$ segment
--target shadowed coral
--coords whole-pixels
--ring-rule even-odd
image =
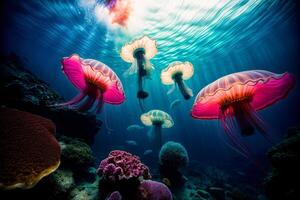
[[[185,148],[179,143],[173,142],[172,141],[165,143],[162,147],[159,154],[159,156],[160,168],[159,166],[160,174],[162,180],[168,180],[168,184],[169,184],[171,188],[181,188],[184,184],[186,181],[186,179],[179,170],[183,168],[188,164],[189,160],[187,152]]]
[[[69,167],[73,169],[85,168],[93,166],[95,159],[92,152],[91,148],[85,143],[81,140],[63,136],[64,137],[60,137],[61,151],[62,151],[61,155],[62,165]]]
[[[179,169],[186,166],[187,165],[189,160],[187,152],[185,148],[179,143],[174,142],[170,141],[170,142],[165,143],[162,147],[159,154],[159,161],[161,165],[168,166],[174,168]]]
[[[54,136],[55,126],[50,120],[30,113],[8,108],[0,108],[0,133],[1,137],[0,144],[0,188],[7,189],[22,188],[26,189],[34,187],[41,179],[56,170],[60,163],[60,147]]]

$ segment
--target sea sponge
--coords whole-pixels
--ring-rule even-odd
[[[179,169],[184,167],[187,166],[187,165],[189,161],[188,154],[185,148],[180,143],[172,142],[174,141],[169,141],[163,145],[159,153],[159,160],[160,164],[167,167]]]
[[[55,125],[49,120],[40,116],[14,109],[2,107],[0,110],[0,138],[1,136],[0,145],[0,188],[5,189],[23,188],[24,189],[32,188],[44,177],[55,171],[58,167],[60,163],[60,146],[54,136],[55,130]]]

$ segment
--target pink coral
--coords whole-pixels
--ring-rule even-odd
[[[97,173],[103,175],[104,178],[112,182],[124,179],[139,178],[147,179],[151,178],[148,167],[142,163],[141,162],[139,157],[131,154],[127,152],[119,150],[113,150],[115,151],[111,151],[106,159],[102,160],[98,168]]]

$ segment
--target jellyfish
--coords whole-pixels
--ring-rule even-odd
[[[266,137],[269,138],[265,128],[263,122],[257,114],[257,111],[261,110],[274,104],[280,100],[286,97],[293,87],[295,83],[294,77],[290,73],[276,74],[268,71],[260,70],[251,70],[236,73],[224,76],[203,88],[198,94],[192,108],[191,114],[193,118],[210,120],[217,119],[220,121],[225,133],[229,136],[231,144],[237,151],[248,158],[250,156],[248,148],[240,142],[234,130],[239,130],[241,136],[248,136],[253,134],[256,129]]]
[[[144,78],[148,76],[149,77],[151,72],[153,68],[152,64],[150,63],[150,59],[154,57],[157,53],[157,49],[156,42],[145,35],[144,37],[143,37],[125,45],[122,47],[120,55],[123,60],[127,62],[132,63],[131,67],[125,72],[125,75],[130,75],[136,73],[137,73],[138,77],[138,88],[137,97],[140,99],[144,99],[148,97],[148,93],[143,89],[143,82]]]
[[[175,89],[175,84],[177,84],[180,91],[183,96],[186,100],[192,97],[193,95],[192,90],[185,85],[184,80],[187,80],[192,77],[194,73],[194,69],[192,64],[189,62],[174,62],[170,64],[169,65],[169,66],[163,70],[162,69],[161,76],[161,80],[163,84],[168,85],[173,85],[173,89]],[[168,92],[169,93],[172,91]]]
[[[140,118],[143,124],[147,126],[152,126],[153,129],[152,132],[153,141],[157,151],[158,150],[159,150],[162,144],[162,128],[171,128],[174,124],[172,117],[167,113],[163,111],[159,110],[150,110],[149,112],[142,114]]]
[[[96,60],[90,59],[84,59],[80,58],[78,54],[74,54],[69,57],[63,58],[62,63],[62,69],[65,74],[70,81],[80,92],[76,97],[65,103],[59,104],[65,106],[63,105],[73,106],[82,111],[86,111],[92,109],[96,101],[96,113],[100,112],[104,102],[105,103],[116,105],[123,103],[125,99],[125,95],[123,89],[122,83],[112,69],[111,69],[106,65]]]

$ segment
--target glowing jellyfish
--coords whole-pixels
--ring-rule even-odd
[[[152,64],[150,63],[150,59],[154,57],[157,53],[157,49],[156,42],[145,35],[144,37],[143,37],[125,45],[122,47],[120,55],[123,60],[132,64],[125,74],[132,74],[137,73],[138,75],[138,91],[137,96],[139,99],[143,99],[148,97],[148,93],[143,89],[143,83],[144,77],[149,76],[153,68]]]
[[[262,70],[252,70],[250,71],[245,71],[232,74],[222,77],[202,89],[197,96],[191,112],[192,117],[199,119],[219,119],[225,131],[229,136],[234,147],[241,153],[247,157],[250,157],[246,146],[239,142],[233,130],[236,123],[240,131],[241,135],[245,136],[253,134],[255,129],[267,136],[261,120],[255,111],[261,110],[273,104],[286,97],[295,84],[294,77],[288,73],[278,74]]]
[[[194,73],[194,69],[192,64],[189,62],[183,62],[185,63],[179,62],[174,62],[170,64],[169,65],[169,66],[163,70],[162,69],[161,76],[161,80],[163,84],[169,85],[173,85],[177,84],[184,98],[187,99],[191,98],[193,95],[192,90],[185,85],[184,80],[187,80],[192,77]]]
[[[121,104],[125,99],[122,83],[112,69],[111,69],[106,65],[96,60],[90,59],[84,59],[80,58],[78,54],[74,54],[69,57],[63,58],[62,63],[62,69],[65,74],[74,86],[80,90],[80,93],[76,97],[69,101],[59,105],[67,105],[74,106],[80,110],[85,111],[91,109],[97,101],[96,112],[100,111],[104,102],[110,104]]]
[[[173,126],[174,124],[172,117],[167,113],[163,111],[159,110],[152,110],[148,112],[141,115],[140,118],[143,124],[147,126],[152,126],[153,128],[151,137],[153,137],[154,145],[156,146],[156,150],[159,150],[162,144],[162,134],[161,129],[164,128],[169,128]]]

